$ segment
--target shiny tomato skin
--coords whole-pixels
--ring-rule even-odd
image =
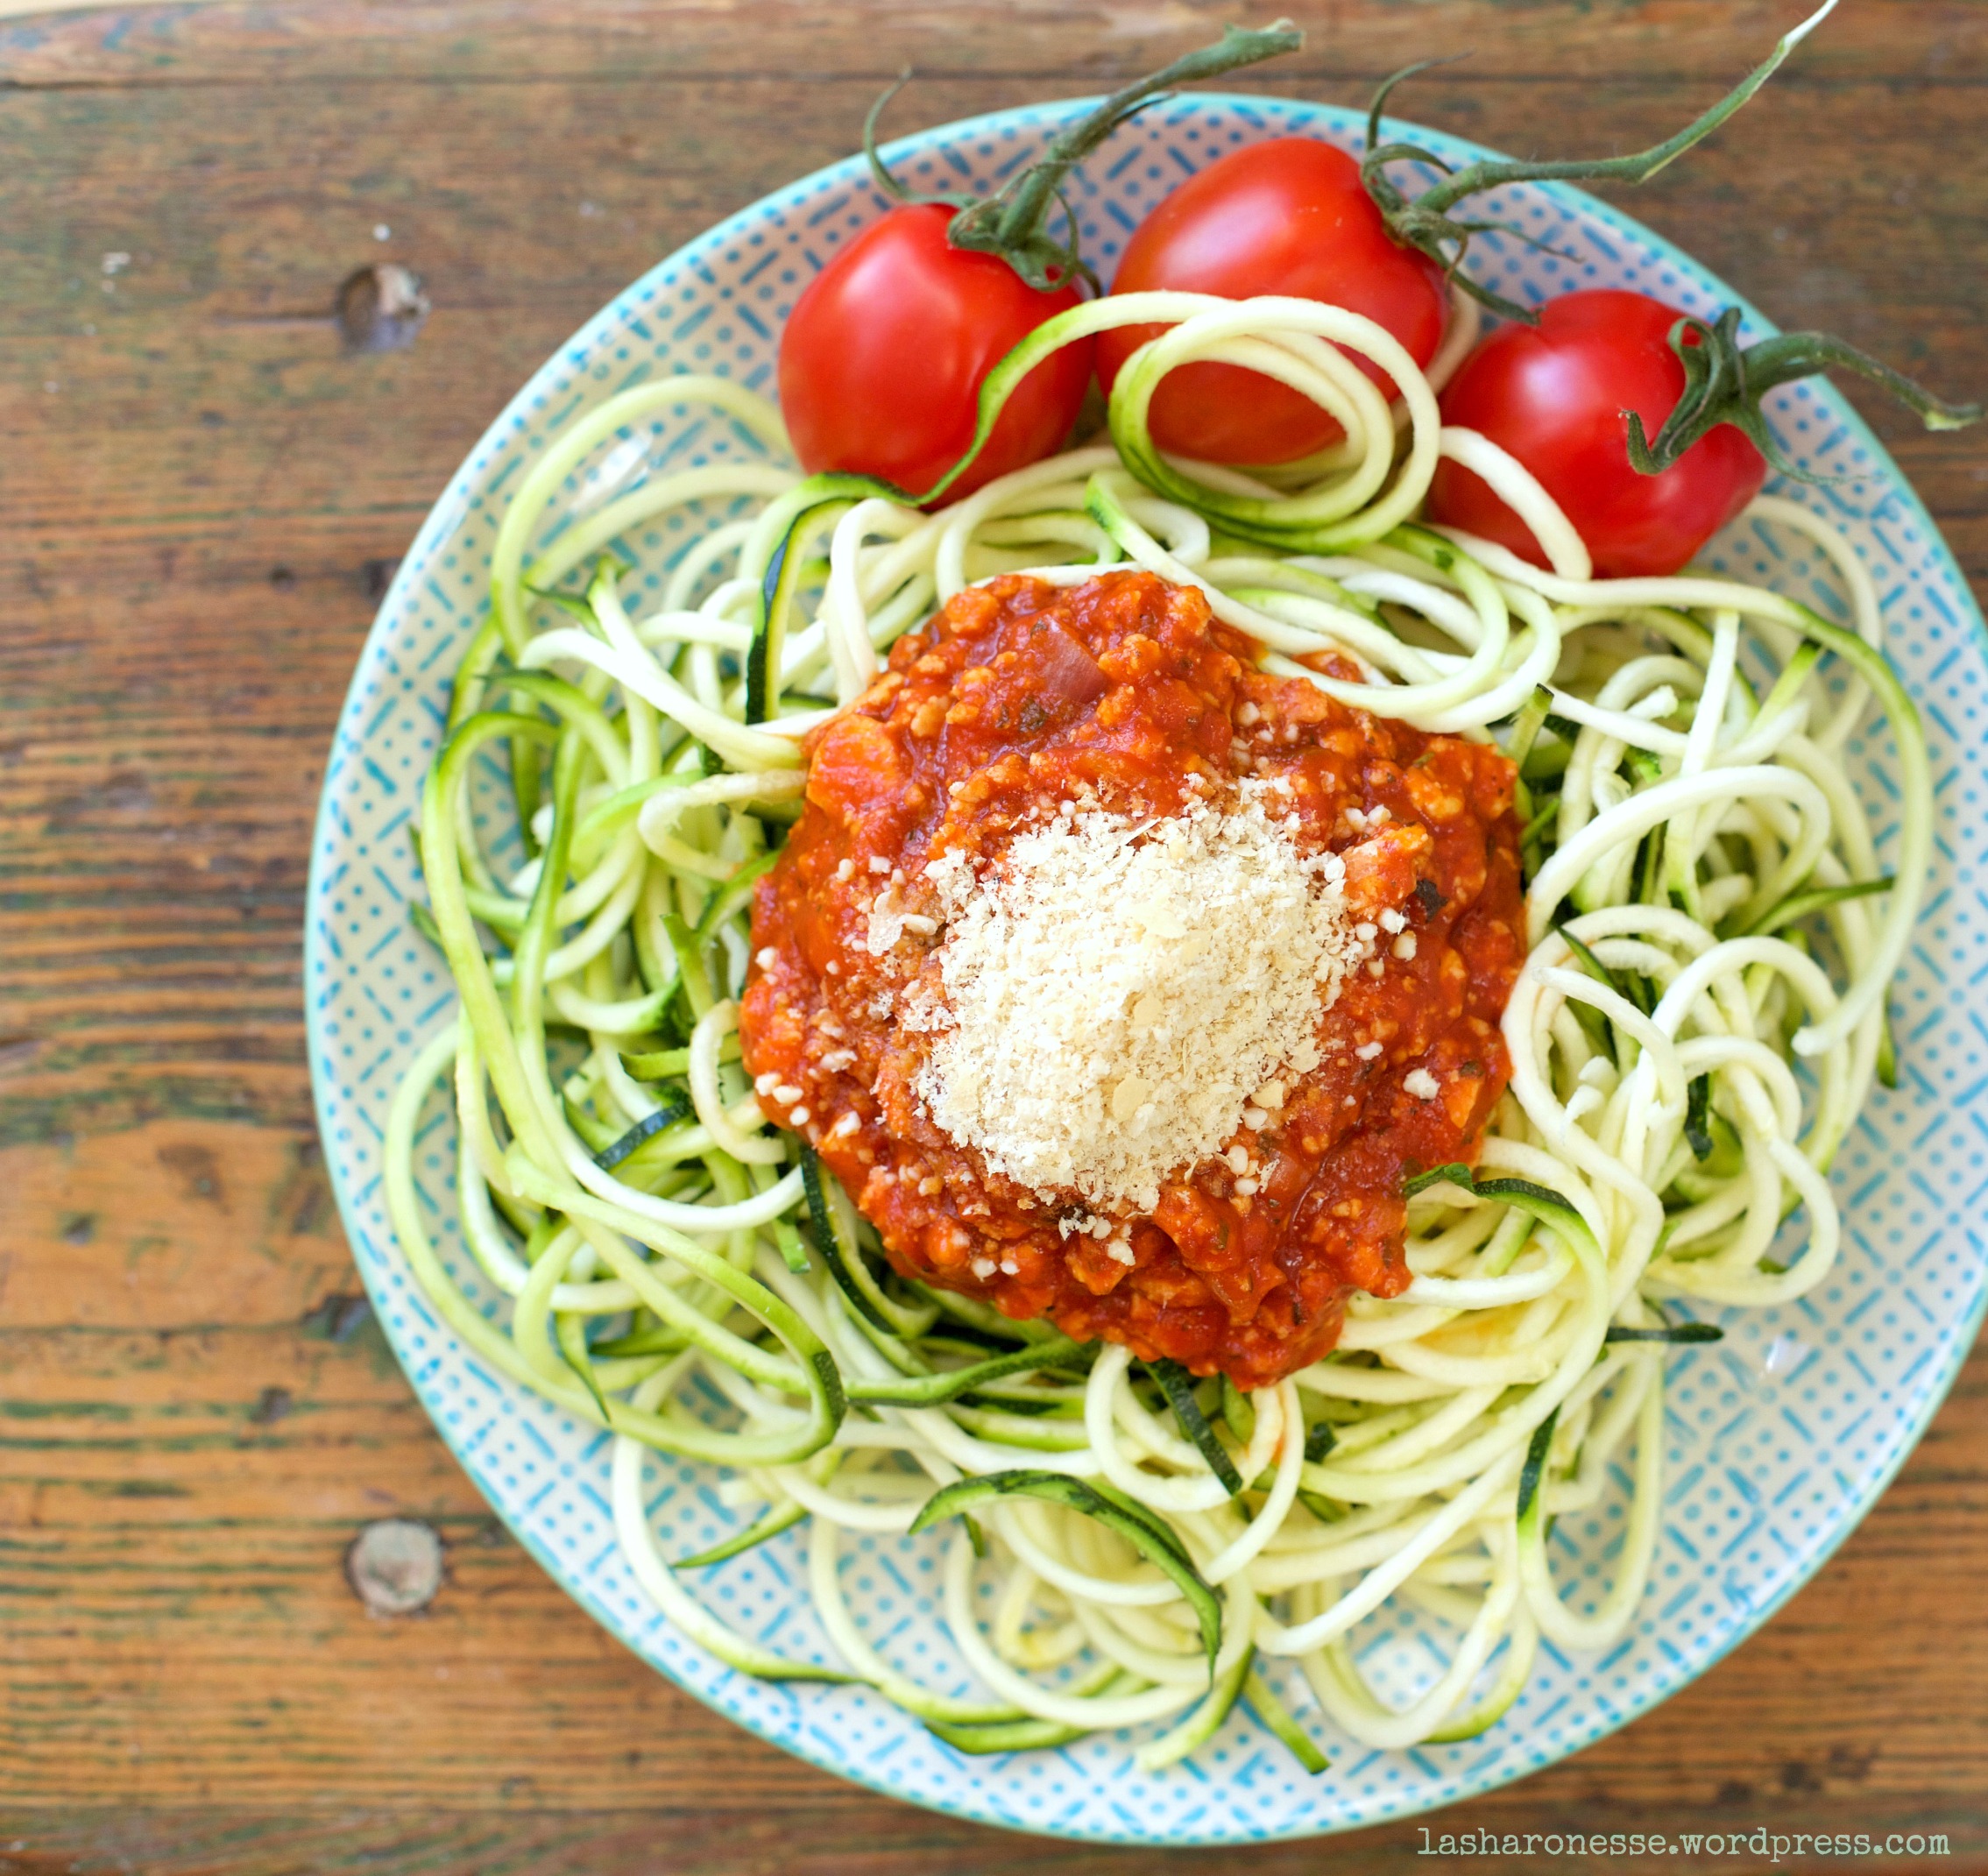
[[[835,470],[876,476],[916,496],[929,489],[959,460],[973,440],[980,386],[994,365],[1036,326],[1079,302],[1074,287],[1045,293],[1030,287],[1000,257],[951,247],[945,237],[952,211],[940,204],[895,207],[850,244],[804,290],[789,318],[779,353],[780,404],[797,457],[810,473]],[[946,503],[1059,449],[1074,424],[1093,368],[1093,343],[1086,339],[1065,347],[1035,367],[1015,389],[974,464],[941,498]]]
[[[1361,182],[1357,161],[1331,144],[1291,136],[1235,150],[1188,180],[1159,204],[1132,235],[1113,284],[1114,293],[1163,289],[1200,292],[1234,299],[1274,294],[1320,301],[1365,315],[1389,330],[1421,365],[1433,358],[1443,335],[1449,301],[1441,267],[1394,240]],[[1149,414],[1153,439],[1164,450],[1226,464],[1277,464],[1308,455],[1340,437],[1341,427],[1293,390],[1237,366],[1195,363],[1170,374],[1156,393]],[[1143,325],[1100,336],[1100,380],[1107,391],[1128,357],[1163,329]],[[1384,373],[1362,357],[1357,362],[1389,396],[1395,389]]]
[[[1537,328],[1512,324],[1496,330],[1474,350],[1440,395],[1444,423],[1478,430],[1520,461],[1557,501],[1590,549],[1597,577],[1663,577],[1687,564],[1705,542],[1744,509],[1763,485],[1766,464],[1751,441],[1730,423],[1716,427],[1659,476],[1638,474],[1628,459],[1626,412],[1637,413],[1652,439],[1675,406],[1686,383],[1683,367],[1667,342],[1679,312],[1640,294],[1600,288],[1574,293],[1546,303]],[[1438,468],[1426,509],[1428,518],[1491,539],[1539,566],[1547,563],[1530,530],[1479,477],[1446,458]]]

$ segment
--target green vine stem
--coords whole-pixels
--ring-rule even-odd
[[[1220,41],[1185,55],[1107,97],[1091,114],[1058,136],[1040,159],[987,198],[943,193],[915,197],[893,177],[876,150],[875,130],[882,110],[909,75],[880,96],[864,124],[864,150],[878,188],[899,203],[939,203],[957,209],[947,233],[955,248],[994,254],[1007,261],[1027,284],[1039,291],[1055,291],[1082,276],[1096,292],[1102,289],[1079,253],[1076,217],[1062,189],[1070,171],[1104,142],[1118,127],[1178,84],[1199,81],[1300,48],[1304,35],[1284,19],[1263,30],[1225,27]],[[1064,208],[1068,237],[1058,242],[1045,226],[1054,205]]]
[[[1828,480],[1794,464],[1779,450],[1759,407],[1759,398],[1772,387],[1835,369],[1849,370],[1880,386],[1918,414],[1928,430],[1952,430],[1979,421],[1984,413],[1980,403],[1950,404],[1844,341],[1820,332],[1789,332],[1743,349],[1738,343],[1739,308],[1728,307],[1714,322],[1681,317],[1670,330],[1669,342],[1686,372],[1686,389],[1652,442],[1638,414],[1628,412],[1628,449],[1631,464],[1641,473],[1653,475],[1665,471],[1718,423],[1731,422],[1745,434],[1775,471],[1792,478],[1812,483]]]
[[[1362,162],[1362,181],[1396,240],[1431,257],[1445,267],[1454,285],[1500,316],[1536,324],[1539,314],[1468,279],[1459,271],[1474,235],[1499,230],[1529,241],[1532,238],[1506,222],[1458,218],[1450,212],[1468,197],[1509,183],[1546,181],[1647,181],[1727,121],[1750,100],[1793,50],[1834,9],[1838,0],[1829,1],[1780,39],[1771,54],[1730,93],[1688,125],[1661,143],[1637,153],[1608,159],[1525,161],[1486,159],[1456,169],[1420,145],[1381,140],[1381,115],[1394,89],[1405,80],[1442,60],[1423,60],[1389,77],[1376,91],[1369,113],[1367,152]],[[1443,180],[1411,200],[1386,174],[1387,165],[1414,160],[1442,172]]]

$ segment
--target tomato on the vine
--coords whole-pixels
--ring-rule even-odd
[[[783,332],[778,367],[782,407],[797,457],[810,473],[838,470],[881,478],[913,496],[951,501],[1059,449],[1073,428],[1092,372],[1095,343],[1088,336],[1058,348],[1015,385],[973,460],[946,480],[974,441],[981,389],[996,364],[1045,322],[1079,304],[1078,280],[1097,284],[1079,252],[1073,216],[1061,241],[1048,231],[1069,172],[1155,95],[1173,84],[1211,77],[1297,48],[1303,37],[1284,22],[1259,32],[1226,27],[1221,39],[1119,90],[1052,139],[1044,154],[986,198],[911,199],[884,166],[873,140],[881,99],[865,128],[865,147],[877,186],[898,203],[835,258],[800,296]]]
[[[1766,391],[1830,369],[1847,369],[1883,386],[1935,430],[1977,421],[1981,407],[1949,403],[1842,340],[1817,332],[1786,332],[1741,348],[1737,308],[1706,322],[1633,292],[1594,288],[1548,301],[1534,325],[1511,324],[1491,334],[1466,359],[1439,400],[1444,424],[1478,431],[1521,463],[1557,503],[1588,549],[1597,577],[1666,576],[1680,570],[1758,494],[1770,465],[1796,479],[1815,479],[1781,457],[1758,405]],[[1547,559],[1530,529],[1480,476],[1447,457],[1439,464],[1427,500],[1427,519],[1494,541],[1538,565]]]
[[[1803,34],[1785,34],[1772,54],[1718,103],[1673,136],[1645,151],[1614,157],[1516,162],[1489,156],[1453,164],[1408,134],[1390,138],[1383,115],[1397,86],[1422,67],[1411,66],[1382,83],[1369,106],[1365,151],[1358,159],[1316,138],[1287,136],[1233,152],[1192,177],[1157,206],[1134,233],[1114,283],[1114,293],[1170,288],[1240,300],[1264,294],[1313,300],[1362,313],[1385,329],[1422,367],[1434,359],[1448,321],[1450,291],[1461,292],[1503,317],[1529,322],[1534,315],[1461,269],[1474,237],[1496,226],[1464,206],[1482,191],[1535,178],[1645,181],[1716,129],[1756,93]],[[1151,440],[1164,450],[1216,463],[1273,464],[1298,459],[1338,439],[1340,426],[1308,400],[1263,373],[1215,362],[1196,362],[1172,372],[1157,386],[1148,412]],[[1149,325],[1100,335],[1098,366],[1108,389],[1134,350],[1163,329]],[[1440,171],[1438,180],[1411,196],[1390,172],[1403,163]],[[1355,362],[1390,396],[1394,390],[1379,367],[1362,356]]]
[[[1510,325],[1495,331],[1475,349],[1440,397],[1444,423],[1477,430],[1523,464],[1560,506],[1589,549],[1598,577],[1668,575],[1687,563],[1707,540],[1740,512],[1760,489],[1768,467],[1759,450],[1732,421],[1717,423],[1658,474],[1640,473],[1631,461],[1629,415],[1635,413],[1648,436],[1657,436],[1686,392],[1687,371],[1669,339],[1682,314],[1638,293],[1603,289],[1575,292],[1546,303],[1537,326]],[[1538,565],[1546,562],[1529,528],[1478,475],[1446,458],[1438,467],[1426,508],[1429,518],[1496,542]]]
[[[1000,359],[1047,319],[1080,303],[1073,284],[1044,292],[1028,285],[1005,258],[949,244],[950,207],[930,203],[896,206],[856,238],[803,292],[789,319],[778,358],[781,404],[797,457],[808,471],[846,471],[878,477],[914,495],[928,491],[965,453],[974,435],[980,386]],[[1086,339],[1059,349],[1029,373],[1008,398],[984,447],[944,498],[951,500],[1060,448],[1075,422],[1092,371],[1092,343]]]
[[[1437,259],[1394,239],[1355,159],[1327,143],[1287,136],[1233,152],[1183,183],[1144,219],[1128,243],[1112,287],[1114,293],[1154,290],[1194,291],[1236,300],[1270,294],[1320,301],[1362,314],[1387,329],[1420,365],[1427,365],[1440,343],[1448,311],[1445,270]],[[1234,365],[1199,361],[1170,373],[1157,390],[1148,414],[1153,440],[1163,450],[1223,464],[1272,464],[1303,457],[1337,439],[1341,427],[1302,394],[1260,373]],[[1099,339],[1099,370],[1107,392],[1129,355],[1163,329],[1142,325],[1106,333]],[[1356,361],[1390,398],[1395,387],[1363,357]]]

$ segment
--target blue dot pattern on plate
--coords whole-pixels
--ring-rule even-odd
[[[771,393],[780,328],[799,289],[882,205],[853,161],[807,178],[725,222],[633,284],[546,365],[480,442],[421,531],[365,647],[336,733],[313,848],[307,925],[307,997],[317,1108],[343,1219],[380,1320],[421,1400],[474,1481],[535,1556],[607,1628],[653,1665],[739,1723],[829,1770],[911,1801],[989,1823],[1079,1837],[1149,1844],[1235,1842],[1319,1833],[1428,1810],[1557,1760],[1653,1705],[1756,1629],[1855,1526],[1924,1428],[1974,1336],[1985,1297],[1979,1205],[1988,1181],[1988,850],[1981,808],[1988,670],[1981,616],[1928,516],[1876,442],[1833,391],[1813,382],[1779,392],[1772,414],[1784,446],[1808,466],[1865,481],[1797,492],[1846,528],[1882,593],[1893,655],[1925,715],[1936,778],[1937,876],[1894,998],[1901,1087],[1875,1094],[1834,1171],[1848,1242],[1825,1286],[1787,1308],[1725,1314],[1726,1341],[1672,1356],[1665,1536],[1634,1632],[1603,1659],[1565,1658],[1548,1645],[1517,1707],[1483,1738],[1403,1752],[1370,1752],[1337,1738],[1299,1687],[1292,1697],[1336,1762],[1313,1780],[1242,1709],[1191,1762],[1155,1776],[1137,1771],[1125,1735],[1009,1758],[964,1758],[867,1689],[764,1684],[732,1672],[677,1636],[646,1601],[618,1551],[608,1507],[608,1441],[471,1359],[427,1306],[391,1238],[379,1195],[378,1138],[398,1074],[453,1002],[446,971],[407,918],[417,883],[408,828],[445,714],[447,678],[485,607],[492,535],[523,465],[571,415],[638,380],[707,370]],[[1108,279],[1127,234],[1177,181],[1235,145],[1298,131],[1360,147],[1361,123],[1350,114],[1281,100],[1179,97],[1137,119],[1079,175],[1073,193],[1088,255]],[[1533,302],[1581,285],[1637,287],[1707,317],[1737,296],[1638,224],[1571,189],[1504,190],[1489,206],[1556,253],[1496,236],[1474,249],[1474,269],[1508,296]],[[900,1662],[941,1685],[966,1685],[939,1623],[933,1541],[845,1541],[847,1591],[868,1635]],[[1036,152],[1078,104],[1002,113],[905,140],[891,158],[912,188],[989,188]],[[828,1658],[806,1596],[798,1533],[696,1578],[725,1618],[785,1653]],[[676,410],[605,445],[568,485],[569,499],[593,506],[653,470],[755,455],[753,439],[708,413]],[[689,1554],[737,1527],[706,1468],[653,1457],[646,1489],[666,1557]],[[1365,1668],[1385,1696],[1406,1699],[1433,1677],[1438,1653],[1417,1616],[1384,1610],[1354,1637]],[[1834,609],[1816,556],[1743,530],[1719,543],[1724,570]],[[453,1122],[431,1104],[416,1157],[421,1197],[445,1259],[473,1278],[453,1221]],[[1577,1606],[1605,1588],[1623,1518],[1607,1506],[1555,1532],[1555,1567]],[[1889,740],[1868,735],[1850,747],[1850,774],[1887,851],[1895,818]],[[699,526],[679,518],[616,543],[652,591]],[[1421,139],[1459,161],[1483,152],[1426,131]]]

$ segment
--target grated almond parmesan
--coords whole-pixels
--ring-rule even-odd
[[[1091,1206],[1150,1213],[1163,1181],[1213,1154],[1276,1070],[1315,1066],[1318,1022],[1364,950],[1346,915],[1339,856],[1300,853],[1281,822],[1264,811],[1265,789],[1245,779],[1238,798],[1220,808],[1194,801],[1179,817],[1140,819],[1066,803],[1055,819],[1019,834],[999,860],[978,875],[964,854],[945,854],[926,871],[949,918],[937,958],[940,995],[921,998],[916,1023],[935,1037],[913,1084],[935,1123],[956,1141],[977,1148],[993,1170],[1042,1194],[1074,1192]]]

